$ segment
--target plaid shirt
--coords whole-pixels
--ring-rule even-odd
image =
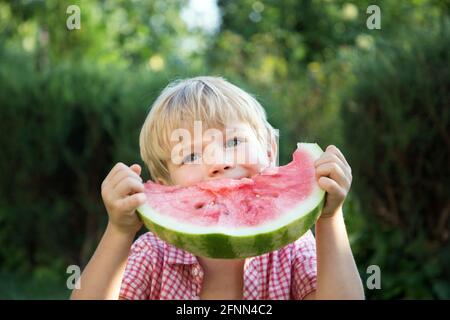
[[[200,295],[203,277],[203,271],[196,257],[161,240],[148,231],[143,235],[132,245],[120,292],[120,297],[125,299],[198,300]],[[296,241],[276,251],[255,257],[247,258],[245,262],[243,296],[243,300],[265,299],[276,300],[291,299],[300,300],[316,289],[316,248],[314,236],[310,230]]]

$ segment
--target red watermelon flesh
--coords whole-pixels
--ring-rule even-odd
[[[150,181],[145,184],[145,191],[148,200],[147,204],[157,211],[183,223],[188,223],[198,226],[211,226],[218,225],[233,228],[246,227],[259,225],[272,221],[293,207],[308,196],[311,191],[315,177],[314,161],[309,153],[305,150],[297,149],[293,155],[293,161],[287,165],[263,172],[251,178],[235,179],[222,179],[205,181],[189,187],[167,186],[154,183]]]

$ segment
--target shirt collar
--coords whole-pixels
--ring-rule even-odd
[[[165,260],[170,264],[194,264],[198,263],[198,261],[196,257],[192,254],[188,252],[173,246],[167,243],[165,243],[166,247],[165,254],[166,255]]]
[[[184,264],[188,265],[195,264],[199,264],[198,260],[196,256],[182,249],[176,247],[164,241],[166,247],[165,254],[165,261],[170,264]],[[251,257],[245,259],[244,269],[247,269],[252,262],[254,260],[259,257]]]

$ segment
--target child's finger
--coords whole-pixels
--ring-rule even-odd
[[[132,211],[142,205],[146,202],[146,197],[145,193],[136,193],[120,200],[119,201],[118,205],[121,211]]]
[[[337,163],[341,168],[343,170],[347,177],[351,177],[351,169],[348,165],[344,164],[340,158],[335,154],[330,152],[329,152],[322,154],[324,155],[317,160],[316,160],[314,164],[316,168],[321,165],[328,163]]]
[[[123,179],[122,179],[114,190],[115,194],[120,198],[122,198],[127,195],[134,193],[144,192],[144,185],[136,179],[132,177],[127,177]]]
[[[349,188],[351,183],[350,179],[346,175],[342,168],[336,163],[334,162],[329,162],[324,164],[320,165],[316,168],[316,176],[319,178],[323,176],[332,178],[334,180],[341,186],[345,188]]]
[[[345,166],[341,159],[335,154],[330,152],[326,152],[318,159],[314,162],[314,164],[316,167],[322,164],[330,162],[336,162],[342,166],[343,167]]]
[[[122,180],[128,177],[134,178],[135,179],[140,182],[142,182],[142,178],[133,171],[131,170],[127,167],[126,169],[122,170],[114,176],[110,183],[111,183],[113,189],[115,189]]]
[[[342,161],[333,151],[333,154],[330,150],[325,153],[319,159],[314,162],[314,165],[316,168],[321,165],[326,163],[333,162],[337,163],[345,173],[345,174],[350,181],[352,178],[352,170],[348,164],[343,162]]]
[[[130,166],[130,169],[134,172],[139,176],[140,176],[141,172],[141,166],[137,164],[132,164],[134,165]]]
[[[335,154],[344,164],[350,168],[350,167],[345,157],[340,150],[340,149],[333,145],[331,145],[327,147],[327,150],[329,150]]]
[[[113,179],[116,174],[126,167],[126,165],[120,162],[115,164],[106,177],[103,182],[103,185],[108,185],[112,179]]]
[[[345,196],[345,191],[332,179],[328,177],[321,177],[318,181],[319,186],[328,193],[331,194],[336,195]]]

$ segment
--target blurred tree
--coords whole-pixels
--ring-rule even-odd
[[[162,69],[168,64],[181,64],[186,63],[182,58],[186,51],[180,44],[188,35],[192,35],[185,23],[180,17],[180,9],[187,4],[187,0],[159,1],[136,1],[112,0],[95,2],[83,0],[64,0],[30,1],[20,0],[11,2],[0,0],[0,10],[2,18],[0,24],[0,38],[7,42],[19,41],[27,51],[34,53],[39,58],[38,63],[57,62],[63,60],[79,61],[83,59],[90,59],[102,63],[110,63],[126,65],[135,65],[150,64],[151,68]],[[66,12],[69,5],[78,5],[81,11],[81,30],[67,30],[66,21],[69,16]],[[156,58],[160,63],[155,63]],[[153,63],[149,60],[153,58]]]
[[[382,268],[385,281],[382,296],[397,297],[450,298],[449,272],[450,220],[450,71],[450,20],[443,19],[439,21],[430,21],[427,28],[404,28],[394,39],[385,39],[376,43],[377,50],[360,52],[355,57],[353,68],[354,75],[349,83],[348,93],[343,100],[344,139],[354,174],[354,188],[361,201],[361,210],[369,222],[363,226],[357,252],[362,259],[378,265]]]
[[[209,55],[211,65],[254,81],[266,81],[281,79],[295,79],[305,71],[302,67],[312,62],[323,62],[335,58],[340,48],[355,45],[359,37],[370,33],[366,27],[367,8],[374,1],[364,0],[353,1],[339,0],[307,0],[303,1],[289,0],[276,1],[272,0],[261,1],[249,0],[238,1],[219,0],[218,4],[222,12],[222,20],[220,32]],[[369,36],[387,36],[395,34],[400,27],[407,25],[414,26],[423,25],[429,20],[449,13],[450,5],[447,0],[397,1],[380,0],[375,3],[381,8],[382,20],[382,31],[372,31]],[[272,73],[272,78],[266,78],[267,68]]]

